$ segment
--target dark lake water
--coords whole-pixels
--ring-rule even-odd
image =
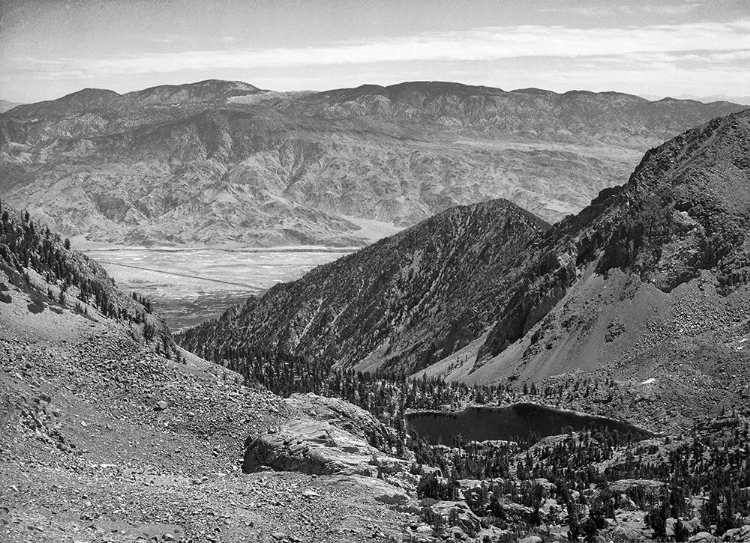
[[[406,423],[409,431],[414,430],[432,444],[441,443],[450,445],[454,437],[460,434],[465,442],[491,440],[515,440],[521,438],[538,438],[566,433],[571,430],[578,431],[589,429],[596,431],[607,430],[611,433],[618,432],[623,436],[630,432],[639,439],[653,435],[627,423],[611,419],[577,414],[528,403],[521,403],[505,407],[470,407],[457,413],[411,413],[406,415]]]

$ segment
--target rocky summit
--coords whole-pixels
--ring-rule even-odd
[[[655,102],[620,93],[569,92],[564,95],[532,88],[513,91],[440,82],[413,82],[385,87],[372,85],[317,93],[281,93],[262,90],[246,83],[211,80],[188,85],[156,87],[121,95],[108,90],[86,89],[53,101],[22,105],[0,115],[0,190],[4,199],[67,236],[134,245],[169,244],[262,246],[316,244],[347,246],[365,244],[455,206],[504,197],[552,223],[583,208],[603,188],[620,184],[645,150],[699,123],[742,109],[742,105],[666,99]]]

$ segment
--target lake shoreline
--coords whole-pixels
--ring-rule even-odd
[[[658,433],[624,420],[547,405],[537,402],[523,401],[498,405],[478,404],[474,403],[465,405],[462,409],[453,411],[437,410],[407,410],[404,415],[405,422],[409,431],[416,430],[417,434],[431,438],[438,437],[441,441],[452,440],[456,435],[461,435],[470,441],[507,441],[520,436],[512,432],[529,435],[536,434],[538,429],[541,438],[568,433],[563,428],[570,427],[575,431],[583,431],[592,426],[622,433],[634,433],[642,439],[658,437]],[[492,428],[500,434],[477,439],[470,436],[483,435]],[[530,415],[537,415],[535,427],[528,427]],[[478,427],[471,424],[484,419],[484,424]],[[439,425],[430,419],[440,419],[443,423]],[[451,430],[451,426],[456,426],[456,430]]]

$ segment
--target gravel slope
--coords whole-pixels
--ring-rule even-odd
[[[154,353],[151,345],[133,340],[128,327],[97,315],[89,319],[67,311],[30,313],[27,296],[12,286],[5,288],[12,301],[0,303],[0,509],[0,540],[9,542],[36,541],[317,541],[402,540],[405,525],[417,522],[413,513],[398,511],[382,503],[393,489],[380,480],[355,476],[318,477],[295,473],[264,472],[244,475],[240,469],[244,440],[301,414],[270,392],[242,387],[238,375],[186,353],[186,363],[174,362]]]

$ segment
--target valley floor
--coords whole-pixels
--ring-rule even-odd
[[[137,292],[153,302],[174,333],[220,315],[231,306],[243,303],[250,295],[259,295],[276,284],[296,280],[314,267],[327,263],[352,252],[355,248],[298,247],[215,249],[196,247],[175,247],[151,248],[84,243],[83,250],[88,256],[97,260],[117,282],[118,286],[126,292]]]

